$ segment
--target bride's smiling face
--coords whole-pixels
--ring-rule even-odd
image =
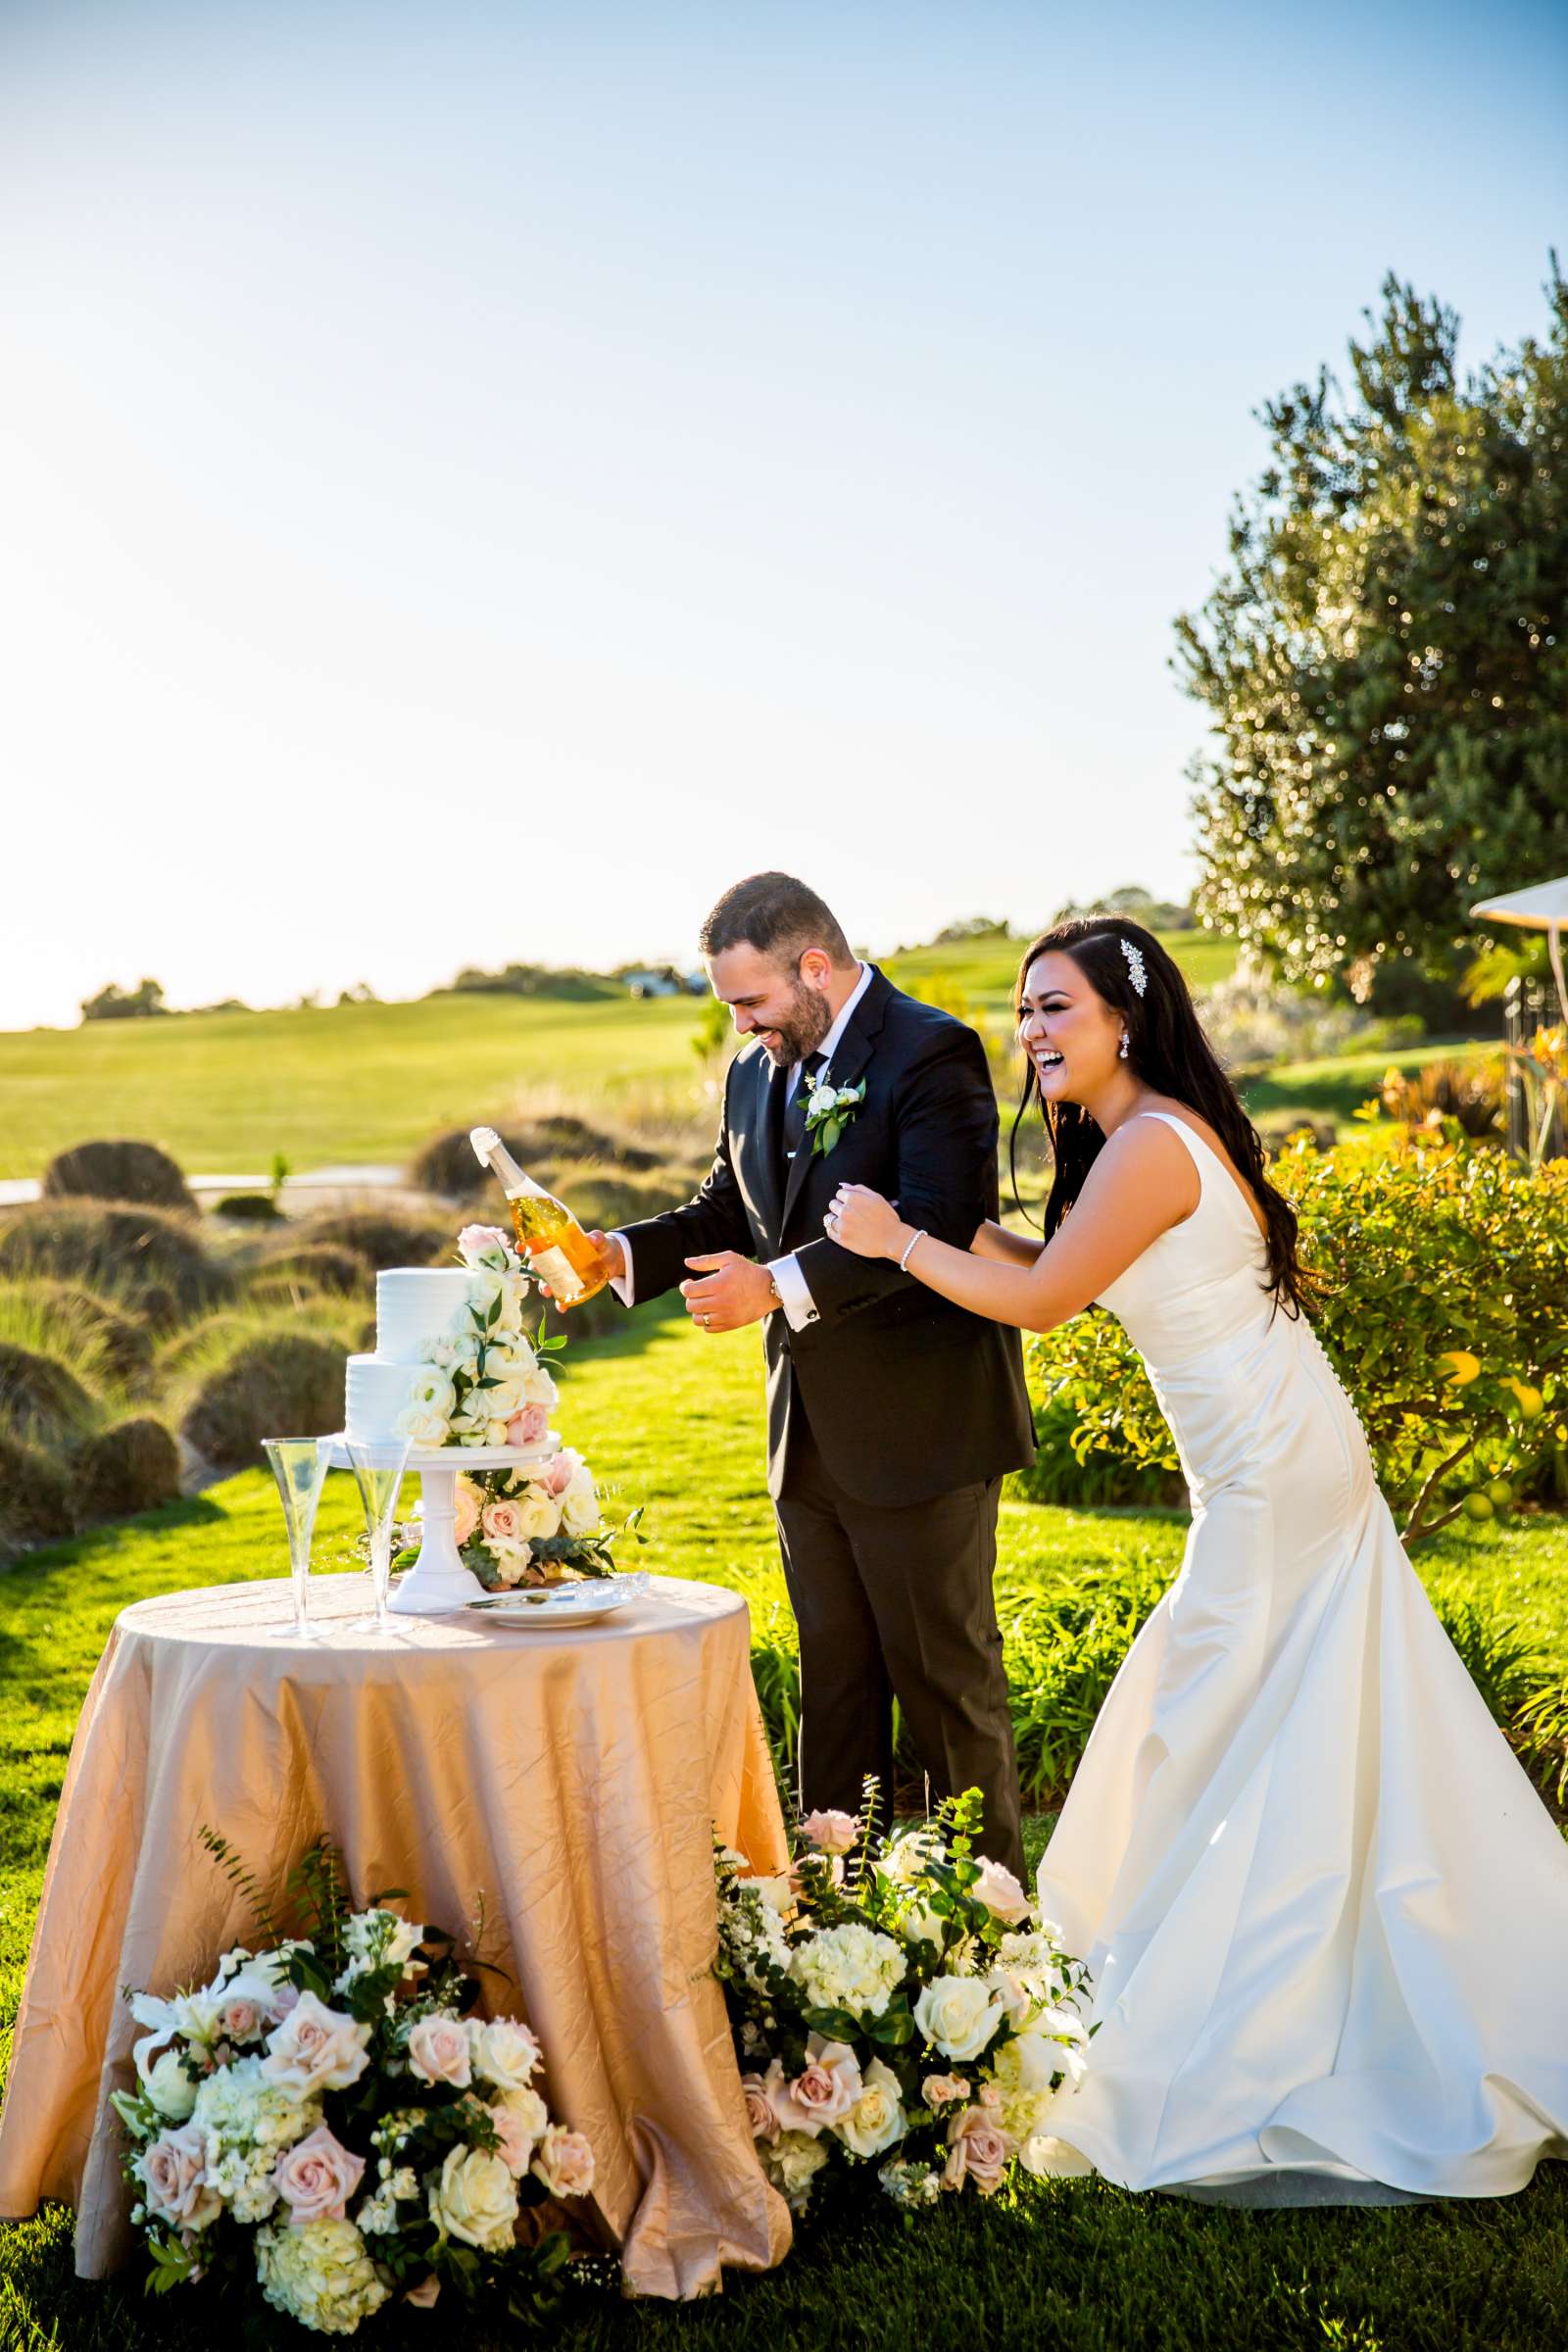
[[[1124,1024],[1121,1015],[1097,993],[1079,965],[1065,953],[1052,952],[1041,956],[1028,967],[1019,1004],[1018,1036],[1032,1065],[1042,1100],[1053,1102],[1080,1102],[1099,1093],[1117,1073]]]

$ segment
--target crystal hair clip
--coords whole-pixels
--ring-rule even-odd
[[[1139,948],[1118,935],[1121,948],[1126,960],[1132,984],[1136,993],[1142,999],[1146,992],[1147,978],[1145,959]]]

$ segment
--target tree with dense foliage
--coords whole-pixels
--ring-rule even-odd
[[[79,1005],[83,1022],[107,1019],[147,1017],[166,1014],[170,1010],[164,1000],[164,989],[155,979],[143,978],[135,990],[122,990],[113,982]]]
[[[1291,982],[1316,984],[1344,975],[1362,997],[1379,969],[1401,961],[1437,977],[1483,944],[1467,912],[1472,902],[1560,869],[1568,810],[1568,288],[1552,257],[1549,331],[1459,378],[1456,314],[1390,277],[1365,343],[1351,343],[1348,392],[1325,369],[1263,409],[1272,462],[1232,514],[1229,568],[1200,612],[1178,620],[1177,672],[1211,712],[1221,748],[1196,764],[1201,913]]]

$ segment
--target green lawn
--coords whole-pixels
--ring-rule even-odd
[[[1278,1065],[1261,1074],[1241,1079],[1239,1088],[1250,1115],[1254,1121],[1272,1126],[1294,1117],[1332,1121],[1342,1128],[1353,1120],[1355,1112],[1377,1090],[1391,1067],[1409,1072],[1436,1061],[1483,1056],[1489,1049],[1473,1040],[1426,1040],[1415,1046]]]
[[[1556,2352],[1568,2338],[1568,2168],[1549,2165],[1528,2192],[1499,2202],[1383,2211],[1246,2214],[1125,2195],[1097,2183],[1036,2183],[988,2207],[967,2201],[909,2230],[877,2209],[809,2240],[773,2278],[733,2280],[723,2298],[680,2312],[584,2301],[557,2335],[568,2345],[796,2352],[798,2347],[982,2343],[1053,2352]],[[250,1473],[140,1522],[53,1547],[0,1581],[0,2012],[13,2016],[72,1729],[92,1667],[118,1609],[145,1592],[282,1571],[281,1528],[270,1487]],[[563,1422],[594,1462],[650,1504],[648,1564],[733,1584],[748,1592],[758,1637],[787,1631],[761,1473],[760,1372],[753,1334],[710,1342],[655,1307],[566,1358]],[[202,2352],[241,2334],[195,2300],[146,2304],[135,2282],[80,2287],[71,2278],[68,2216],[54,2213],[0,2232],[0,2346],[7,2352]],[[1070,1512],[1018,1503],[1004,1506],[1001,1588],[1014,1674],[1028,1669],[1030,1593],[1071,1578],[1143,1577],[1156,1587],[1177,1560],[1184,1530],[1174,1515]],[[1538,1521],[1446,1537],[1423,1559],[1423,1574],[1518,1617],[1544,1650],[1568,1664],[1568,1534],[1562,1521]],[[346,1478],[336,1478],[323,1505],[318,1565],[339,1564],[357,1518]],[[414,2314],[369,2340],[427,2348],[430,2324]],[[303,2342],[262,2330],[246,2343]]]
[[[696,1110],[699,1070],[691,1046],[700,1010],[693,999],[573,1003],[465,994],[402,1004],[90,1023],[74,1030],[0,1034],[0,1089],[8,1111],[0,1137],[0,1176],[37,1176],[54,1153],[88,1137],[134,1136],[158,1143],[190,1172],[266,1172],[278,1152],[297,1169],[324,1164],[402,1161],[433,1132],[507,1112],[520,1095],[593,1094],[611,1107],[641,1090],[684,1089]]]
[[[702,1008],[693,999],[574,1003],[466,994],[409,1003],[89,1023],[75,1029],[0,1033],[1,1178],[37,1176],[54,1153],[90,1137],[133,1136],[158,1143],[189,1172],[265,1173],[280,1152],[296,1170],[323,1164],[400,1162],[434,1132],[563,1097],[623,1115],[651,1102],[685,1112],[706,1128],[710,1116],[693,1045]],[[939,979],[982,1012],[1006,1010],[1019,943],[986,943],[920,951],[895,962],[896,976],[915,987]],[[1200,987],[1222,975],[1234,960],[1234,944],[1197,932],[1170,935],[1169,945]]]

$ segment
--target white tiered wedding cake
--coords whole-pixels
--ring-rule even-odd
[[[499,1297],[498,1327],[510,1335],[520,1332],[522,1302],[528,1286],[525,1275],[457,1268],[399,1268],[379,1272],[376,1285],[376,1346],[373,1353],[351,1355],[346,1368],[345,1436],[365,1445],[413,1434],[433,1444],[458,1444],[456,1434],[437,1435],[435,1424],[446,1416],[439,1409],[453,1390],[452,1370],[476,1327]],[[553,1393],[535,1399],[547,1408],[553,1397]],[[416,1433],[413,1421],[426,1425]]]

